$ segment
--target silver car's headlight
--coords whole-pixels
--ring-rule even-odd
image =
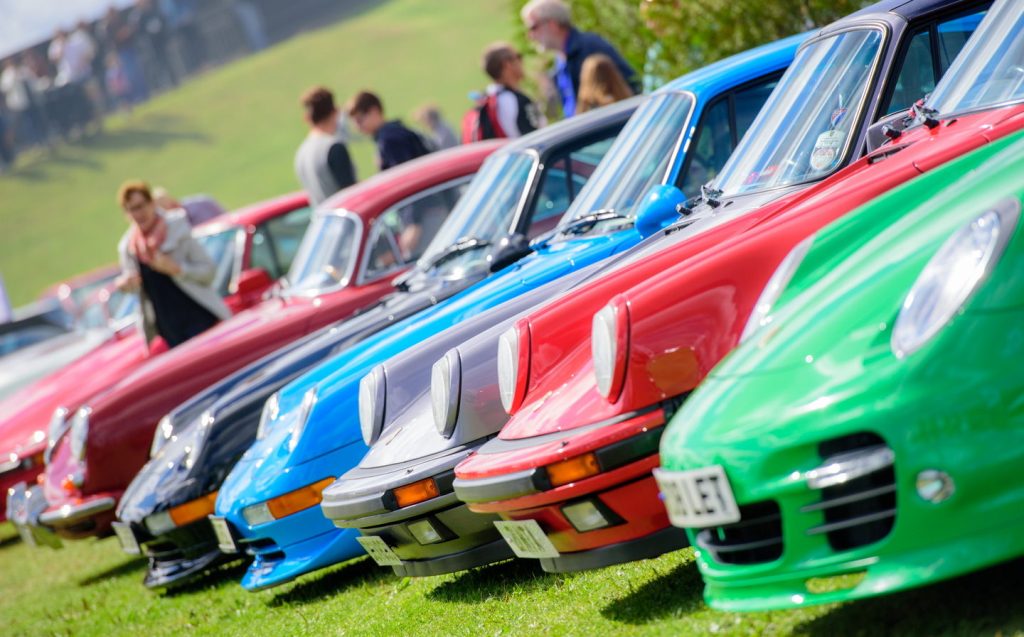
[[[265,439],[269,431],[270,425],[277,420],[280,412],[279,405],[279,397],[278,393],[274,393],[266,402],[262,411],[259,423],[257,430],[256,439],[261,440]]]
[[[380,435],[383,426],[385,405],[386,378],[383,366],[378,364],[370,373],[363,377],[360,382],[358,399],[359,405],[358,411],[362,435],[367,446],[372,445]]]
[[[891,340],[891,349],[897,357],[905,357],[916,351],[940,331],[961,309],[994,267],[1016,225],[1020,208],[1017,200],[1009,200],[974,218],[945,241],[915,281],[903,303],[894,325]]]
[[[755,332],[771,323],[771,312],[774,306],[794,275],[813,243],[814,235],[811,235],[796,245],[786,256],[769,279],[756,302],[749,318],[740,337],[740,343],[747,341]]]
[[[70,446],[72,455],[79,461],[84,461],[89,424],[89,420],[92,409],[87,406],[82,406],[75,414],[72,420],[70,430]]]
[[[155,457],[160,450],[171,440],[174,432],[174,426],[170,414],[167,414],[162,417],[158,424],[151,443],[150,454],[150,458]]]
[[[594,315],[591,336],[592,356],[596,385],[600,394],[610,401],[617,400],[625,378],[628,349],[629,327],[629,315],[628,306],[622,298],[616,298]]]
[[[67,420],[70,410],[65,407],[58,407],[54,412],[48,426],[48,433],[47,438],[48,442],[47,447],[50,448],[54,447],[64,432],[67,424]]]
[[[457,421],[461,391],[461,358],[457,349],[452,349],[447,352],[444,357],[435,362],[431,371],[431,402],[434,422],[439,434],[446,439],[452,437]]]
[[[294,451],[303,432],[317,400],[317,386],[312,386],[304,395],[299,408],[299,413],[290,437],[289,444],[289,451]]]

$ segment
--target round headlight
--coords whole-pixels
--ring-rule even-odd
[[[159,422],[154,435],[151,445],[150,454],[150,458],[154,458],[157,454],[171,438],[174,432],[174,426],[170,414],[166,414]]]
[[[457,349],[451,349],[443,357],[434,363],[431,373],[431,401],[434,422],[439,434],[446,439],[451,437],[457,422],[459,404],[461,392],[461,358]]]
[[[497,358],[499,394],[505,411],[510,414],[514,412],[525,397],[528,371],[528,366],[523,359],[529,355],[529,325],[525,322],[520,322],[504,332],[499,338]]]
[[[1011,206],[1001,206],[983,213],[962,227],[947,240],[927,264],[912,286],[903,303],[894,325],[890,346],[897,357],[904,357],[919,349],[945,326],[961,309],[990,271],[1001,254],[1017,221],[1019,207],[1014,200]]]
[[[302,402],[299,408],[299,413],[289,441],[289,451],[294,451],[307,423],[317,399],[317,386],[314,385],[304,394]]]
[[[48,442],[48,448],[54,447],[61,435],[63,435],[65,429],[67,418],[70,412],[66,407],[58,407],[52,415],[49,423],[47,436]]]
[[[622,299],[615,299],[594,315],[591,334],[592,355],[596,385],[600,394],[610,401],[616,400],[622,387],[626,370],[626,360],[628,347],[629,325],[628,307]]]
[[[278,417],[279,413],[279,398],[278,393],[274,393],[266,402],[262,411],[256,435],[256,440],[263,440],[268,435],[269,427]]]
[[[386,379],[383,365],[378,365],[361,380],[359,390],[359,416],[362,435],[367,446],[371,445],[379,438],[384,422]]]
[[[761,328],[770,324],[772,319],[771,311],[805,257],[813,242],[814,235],[808,237],[795,246],[783,260],[769,279],[758,299],[745,326],[740,338],[741,343],[746,341]]]
[[[89,419],[92,409],[87,406],[83,406],[77,411],[72,419],[70,431],[70,446],[73,457],[80,461],[85,460],[85,454],[89,423]]]

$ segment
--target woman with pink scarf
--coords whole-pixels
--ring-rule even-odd
[[[123,183],[118,193],[118,202],[124,210],[131,224],[118,246],[122,274],[117,280],[118,288],[127,291],[136,291],[140,298],[138,323],[148,343],[160,335],[172,348],[204,331],[231,314],[212,286],[218,267],[205,250],[191,235],[191,226],[182,211],[165,212],[156,206],[149,186],[140,180]]]

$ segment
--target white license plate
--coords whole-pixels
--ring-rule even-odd
[[[724,470],[719,464],[689,471],[670,471],[655,469],[654,474],[664,498],[664,502],[672,524],[678,527],[689,528],[704,528],[734,523],[740,521],[740,513]]]
[[[402,564],[401,560],[394,551],[382,538],[375,536],[361,536],[356,538],[356,540],[379,566],[399,566]]]
[[[130,554],[141,554],[141,550],[138,541],[133,532],[129,524],[115,522],[111,525],[119,541],[123,551]]]
[[[30,529],[25,524],[13,523],[23,542],[24,542],[31,547],[39,547]]]
[[[559,553],[541,528],[536,520],[525,520],[523,521],[495,521],[494,525],[519,558],[559,558]]]
[[[218,542],[218,549],[225,553],[238,553],[238,548],[233,536],[230,525],[225,518],[214,516],[208,516]]]

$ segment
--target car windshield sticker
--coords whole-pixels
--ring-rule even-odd
[[[845,135],[842,131],[834,130],[829,130],[818,136],[811,154],[809,162],[812,169],[818,172],[823,172],[828,170],[835,166],[839,161],[841,149],[845,140]]]

